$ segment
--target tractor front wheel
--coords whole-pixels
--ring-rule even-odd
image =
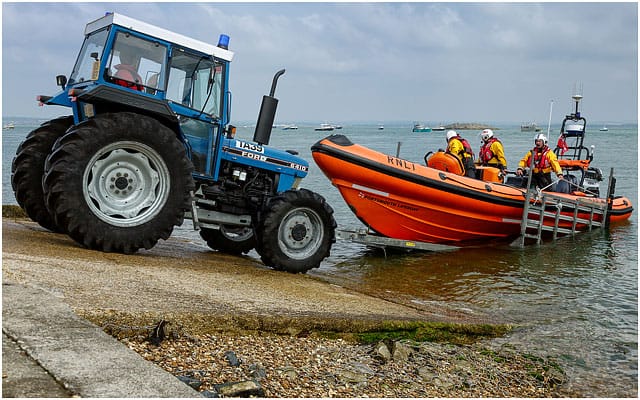
[[[175,225],[182,224],[185,211],[189,209],[191,192],[195,186],[191,175],[193,167],[186,155],[185,149],[173,131],[154,119],[133,113],[102,114],[74,126],[56,145],[46,164],[43,184],[47,207],[59,225],[75,240],[88,248],[109,252],[132,253],[141,248],[149,249],[155,245],[159,239],[168,239]]]
[[[257,250],[264,264],[278,270],[282,270],[293,273],[304,273],[310,269],[319,267],[322,260],[329,255],[331,246],[335,241],[335,233],[336,223],[333,217],[333,211],[322,196],[305,189],[299,190],[290,190],[273,199],[262,223],[258,239]]]

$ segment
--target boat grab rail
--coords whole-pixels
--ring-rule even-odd
[[[554,152],[557,156],[558,161],[563,160],[579,160],[583,159],[592,161],[594,157],[595,148],[588,148],[583,145],[577,145],[573,146],[567,146],[563,155],[561,147],[555,147]],[[583,152],[586,153],[586,157],[583,157]]]
[[[598,193],[593,192],[588,189],[577,184],[567,179],[563,180],[576,190],[573,191],[579,191],[591,196],[598,197]],[[560,179],[555,179],[550,184],[538,190],[539,192],[537,197],[539,198],[540,193],[545,190],[552,186],[560,181]],[[504,170],[506,175],[516,175],[515,171]],[[527,171],[527,175],[531,175],[528,173]],[[528,167],[526,170],[529,171]]]
[[[522,191],[521,196],[525,198],[527,192],[524,188],[517,186],[506,184],[506,183],[488,182],[478,179],[475,181],[484,182],[485,184],[485,190],[488,192],[496,193],[508,196],[513,196],[515,193],[508,191],[502,191],[498,188],[503,185],[510,188],[516,188]],[[439,177],[443,180],[450,180],[461,185],[471,189],[478,189],[478,188],[467,183],[463,180],[455,179],[460,175],[454,175],[450,174],[446,175],[442,172]],[[505,169],[505,173],[508,174],[516,175],[516,173],[512,171],[506,171]],[[529,187],[530,183],[529,181],[528,185]],[[493,184],[490,186],[489,184]]]
[[[485,183],[485,191],[489,192],[501,194],[508,196],[512,196],[515,194],[512,192],[502,191],[497,189],[502,185],[512,188],[524,189],[518,187],[509,185],[502,183],[492,182],[488,182],[478,179],[473,180]],[[440,177],[443,180],[450,180],[460,185],[468,188],[477,190],[477,187],[469,184],[462,180],[456,179],[459,175],[452,174],[446,175],[441,172]],[[522,196],[527,195],[523,190]],[[460,175],[461,178],[465,176]],[[466,177],[465,178],[469,179],[473,179]]]
[[[583,193],[593,195],[594,197],[598,197],[596,193],[590,191],[584,187],[581,187],[581,186],[566,179],[563,179],[565,182],[574,187]],[[538,189],[540,192],[545,190],[557,183],[561,181],[561,179],[558,179],[554,180],[548,185],[542,188]]]

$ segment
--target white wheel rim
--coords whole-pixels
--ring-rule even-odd
[[[86,202],[93,213],[102,220],[114,226],[128,227],[141,225],[151,220],[158,214],[165,204],[170,194],[170,180],[168,167],[157,151],[142,143],[127,141],[120,141],[108,145],[96,152],[87,164],[83,177],[83,194]]]
[[[317,212],[309,208],[297,208],[288,212],[284,217],[280,225],[278,232],[278,244],[282,252],[289,258],[299,260],[307,258],[313,255],[321,245],[323,239],[324,233],[322,220]]]

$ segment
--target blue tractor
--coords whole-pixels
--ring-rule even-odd
[[[153,247],[159,239],[168,239],[175,227],[190,217],[201,236],[212,249],[233,254],[243,254],[255,249],[265,264],[275,269],[296,273],[318,267],[335,241],[335,222],[332,209],[318,193],[298,188],[310,165],[294,151],[283,151],[268,146],[278,101],[274,96],[277,80],[285,71],[278,71],[273,79],[270,94],[264,96],[253,141],[235,139],[235,128],[230,123],[229,71],[233,53],[228,50],[229,36],[221,35],[217,47],[116,13],[108,14],[86,25],[84,42],[70,77],[60,75],[55,78],[62,91],[53,96],[37,96],[42,104],[69,107],[73,114],[46,122],[30,133],[19,147],[12,165],[12,186],[19,204],[33,220],[49,230],[65,233],[87,248],[128,254]]]

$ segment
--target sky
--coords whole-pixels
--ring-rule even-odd
[[[42,3],[2,3],[2,116],[47,118],[62,115],[67,111],[59,106],[37,107],[35,95],[58,93],[55,75],[69,75],[82,43],[85,24],[112,11],[215,45],[221,32],[230,36],[229,49],[235,53],[231,68],[230,87],[233,94],[232,121],[256,121],[263,95],[268,94],[274,73],[284,67],[286,74],[279,79],[275,97],[279,99],[276,121],[362,122],[417,121],[441,123],[462,122],[534,122],[546,126],[552,100],[555,123],[572,110],[571,96],[577,89],[584,97],[581,110],[591,122],[630,123],[638,121],[638,6],[636,2],[504,3],[376,3],[263,3],[211,2],[203,3],[106,3],[90,2]]]

